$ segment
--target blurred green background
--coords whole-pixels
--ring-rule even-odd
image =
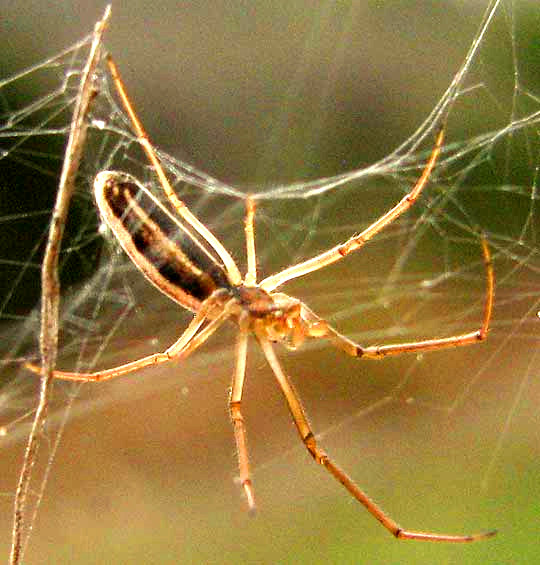
[[[517,267],[510,256],[504,266],[491,340],[481,347],[431,354],[422,360],[394,359],[377,364],[355,362],[321,346],[282,357],[324,446],[363,488],[406,528],[458,534],[499,528],[496,539],[465,546],[398,542],[348,496],[302,449],[269,370],[258,352],[252,353],[244,399],[259,514],[251,520],[235,483],[236,461],[226,402],[232,363],[232,329],[226,329],[184,366],[76,391],[79,415],[69,418],[55,457],[27,552],[26,563],[378,563],[382,564],[537,563],[540,546],[537,536],[540,502],[538,354],[530,319],[538,288],[538,270]],[[414,131],[436,104],[458,70],[479,25],[486,2],[153,2],[115,2],[106,44],[120,66],[139,113],[156,145],[235,186],[264,186],[330,175],[367,165],[385,156]],[[538,93],[539,12],[537,3],[517,2],[512,20],[499,13],[475,70],[495,102],[470,108],[456,104],[453,134],[457,139],[504,127],[511,116],[506,92],[512,93],[515,67],[509,57],[514,46],[521,79],[531,94]],[[3,12],[2,76],[9,75],[59,51],[88,32],[104,7],[94,2],[12,4]],[[385,242],[354,262],[285,288],[349,333],[364,331],[385,342],[397,339],[379,330],[386,314],[370,312],[368,279],[385,280]],[[169,344],[185,324],[184,314],[142,282],[138,287],[132,325],[102,360],[105,366]],[[473,292],[462,283],[455,294],[419,309],[418,337],[473,329],[479,311],[446,329],[440,325],[482,295],[482,270],[477,268]],[[470,201],[484,225],[517,241],[507,217],[536,220],[533,201],[497,191],[491,200]],[[0,538],[1,553],[8,555],[11,507],[24,441],[2,447]],[[269,273],[288,262],[287,250],[275,257],[264,228],[287,211],[297,222],[304,205],[287,203],[277,210],[261,211],[260,249]],[[362,192],[348,197],[329,195],[330,202],[347,212],[345,223],[354,227],[357,215],[363,223],[383,212],[385,203],[366,201]],[[534,178],[535,153],[531,150],[524,159],[504,160],[506,166],[519,162],[523,169],[490,172],[501,183]],[[46,181],[35,176],[23,182],[15,169],[15,181],[3,180],[3,197],[15,185],[33,196]],[[428,273],[437,256],[437,241],[427,242],[426,263],[414,267]],[[343,228],[343,217],[331,217],[325,206],[329,238]],[[35,473],[40,478],[53,447],[47,444]],[[148,328],[157,328],[155,344],[149,339]],[[75,394],[72,389],[59,388],[61,397]],[[461,398],[449,414],[443,409]]]

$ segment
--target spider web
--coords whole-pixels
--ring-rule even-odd
[[[482,346],[358,365],[316,340],[298,352],[280,355],[301,396],[320,440],[350,474],[404,526],[459,533],[498,527],[505,533],[496,557],[537,553],[533,510],[538,494],[538,351],[539,271],[538,232],[539,10],[535,2],[494,2],[488,8],[450,3],[402,10],[344,3],[307,10],[300,1],[282,13],[261,4],[256,14],[218,7],[214,16],[187,7],[156,30],[136,28],[145,50],[138,54],[124,35],[129,27],[114,13],[106,42],[120,66],[132,98],[179,194],[224,243],[244,271],[243,194],[257,193],[256,240],[261,278],[322,251],[366,227],[406,193],[421,173],[442,116],[448,114],[447,141],[435,172],[419,203],[360,251],[339,264],[285,285],[283,291],[300,298],[344,333],[364,344],[399,342],[469,331],[480,324],[485,283],[478,233],[488,236],[498,285],[490,340]],[[233,478],[236,467],[224,396],[233,364],[232,331],[225,329],[184,365],[156,370],[105,385],[58,385],[37,466],[28,517],[35,532],[28,549],[29,563],[46,553],[54,563],[68,560],[60,548],[45,547],[50,531],[96,562],[96,548],[87,541],[99,537],[104,560],[168,561],[147,548],[156,545],[187,562],[252,562],[268,552],[274,562],[351,562],[359,555],[359,543],[372,562],[440,562],[448,549],[390,544],[375,524],[308,461],[287,430],[289,418],[257,352],[252,352],[244,407],[261,516],[248,526]],[[2,547],[8,548],[10,511],[20,459],[36,403],[38,381],[10,360],[36,358],[38,329],[39,267],[71,113],[90,40],[85,39],[39,63],[7,70],[0,84],[0,173],[1,357],[4,361],[0,394],[4,499]],[[90,191],[95,173],[105,169],[125,170],[159,189],[121,109],[104,66],[100,67],[87,147],[61,258],[62,306],[59,367],[86,370],[110,366],[167,347],[191,318],[148,285],[99,225]],[[471,546],[470,562],[494,562],[489,543]],[[297,540],[307,533],[322,537],[311,549]],[[164,48],[155,37],[178,39],[177,49]],[[144,516],[131,529],[123,525],[131,515]],[[328,532],[324,516],[331,515],[337,527]],[[265,540],[268,531],[277,532],[270,548]],[[210,531],[216,547],[204,547]],[[285,512],[290,532],[282,532]]]

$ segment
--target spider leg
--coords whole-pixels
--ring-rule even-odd
[[[207,299],[202,305],[200,310],[194,317],[182,335],[165,351],[149,355],[140,359],[107,369],[90,373],[63,371],[53,371],[53,378],[65,380],[99,382],[112,379],[138,370],[148,366],[164,363],[178,357],[185,358],[206,341],[231,313],[225,310],[213,320],[197,335],[195,334],[207,319],[208,312],[214,305],[212,299]],[[37,374],[42,374],[41,366],[31,363],[25,363],[25,367]],[[204,339],[200,339],[200,334],[204,334]],[[213,331],[207,331],[211,327]]]
[[[246,212],[244,229],[246,242],[246,252],[248,268],[244,281],[244,285],[248,286],[252,286],[256,285],[257,275],[257,263],[255,247],[255,243],[254,220],[256,207],[254,198],[248,195],[246,202]]]
[[[179,215],[197,231],[210,245],[220,257],[227,271],[232,284],[239,284],[243,279],[232,257],[220,242],[204,224],[192,213],[184,202],[180,200],[172,188],[148,136],[133,107],[118,69],[111,55],[107,54],[107,64],[115,86],[130,120],[138,141],[146,154],[160,181],[163,190]]]
[[[236,365],[233,377],[229,400],[229,408],[237,449],[237,454],[239,467],[240,481],[247,498],[250,513],[254,513],[256,509],[249,466],[249,459],[247,447],[247,438],[245,425],[241,409],[242,396],[246,365],[248,333],[247,324],[245,318],[239,322],[240,327],[236,347]]]
[[[417,531],[405,530],[387,514],[360,488],[353,481],[343,470],[332,461],[325,451],[318,446],[314,435],[309,424],[303,408],[288,378],[282,370],[271,344],[266,338],[258,336],[258,340],[269,364],[278,382],[287,403],[297,429],[304,445],[315,461],[320,464],[359,502],[395,537],[401,539],[412,539],[424,541],[449,542],[459,543],[476,541],[493,536],[497,532],[493,531],[468,535],[451,535]]]
[[[207,341],[207,340],[233,313],[229,308],[234,305],[235,300],[230,300],[224,307],[222,312],[192,338],[178,354],[179,358],[185,358]]]
[[[411,191],[407,194],[393,207],[359,234],[355,235],[345,242],[334,247],[312,258],[292,266],[261,281],[260,286],[267,291],[272,291],[287,281],[320,269],[342,259],[350,253],[359,249],[373,237],[407,210],[415,203],[426,184],[436,163],[442,147],[444,136],[444,125],[437,135],[435,146],[421,175]]]
[[[485,239],[481,239],[486,275],[486,294],[482,324],[479,329],[466,333],[443,338],[437,338],[406,343],[364,347],[339,333],[303,304],[303,317],[312,328],[311,333],[312,337],[323,337],[328,339],[339,349],[352,356],[370,359],[381,359],[387,356],[411,352],[420,352],[467,345],[478,343],[486,339],[491,317],[494,293],[494,276],[492,263],[488,245]]]

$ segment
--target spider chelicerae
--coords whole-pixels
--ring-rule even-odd
[[[242,395],[246,365],[248,338],[254,336],[261,348],[283,394],[301,439],[313,459],[322,466],[396,538],[446,542],[470,542],[493,536],[494,531],[468,535],[449,535],[404,529],[378,506],[318,445],[300,401],[275,354],[273,343],[277,342],[296,349],[308,338],[325,339],[344,353],[359,358],[376,359],[408,352],[419,352],[479,343],[487,337],[493,301],[494,278],[489,249],[485,239],[481,238],[487,286],[483,320],[479,329],[461,335],[405,343],[365,347],[340,334],[299,300],[275,290],[286,282],[323,268],[340,260],[360,248],[413,205],[428,182],[443,145],[444,128],[439,129],[433,149],[416,184],[397,204],[360,233],[326,251],[257,282],[254,223],[255,197],[246,197],[245,228],[247,271],[243,277],[230,254],[208,228],[197,219],[173,191],[158,157],[134,110],[114,61],[109,55],[107,62],[114,83],[138,139],[159,179],[168,202],[164,204],[132,176],[121,172],[105,171],[98,174],[94,183],[95,198],[102,217],[133,262],[156,287],[171,299],[194,313],[194,317],[180,337],[166,350],[111,368],[91,373],[56,371],[52,375],[58,379],[99,382],[130,373],[148,366],[184,359],[197,349],[228,319],[237,323],[236,360],[229,400],[229,407],[237,448],[240,479],[250,510],[255,511],[255,502],[248,456],[245,425],[242,413]],[[29,362],[26,367],[40,374],[41,368]]]

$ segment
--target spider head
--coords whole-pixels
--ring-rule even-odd
[[[251,326],[254,332],[272,341],[281,343],[290,349],[295,349],[301,345],[307,334],[306,325],[301,315],[302,309],[302,302],[283,293],[276,293],[270,294],[258,287],[237,287],[237,293],[240,304],[249,315]]]
[[[306,336],[306,331],[305,324],[301,316],[302,306],[300,301],[287,295],[281,293],[271,294],[272,304],[262,319],[262,328],[266,337],[272,341],[281,343],[289,349],[296,349],[302,344]]]

